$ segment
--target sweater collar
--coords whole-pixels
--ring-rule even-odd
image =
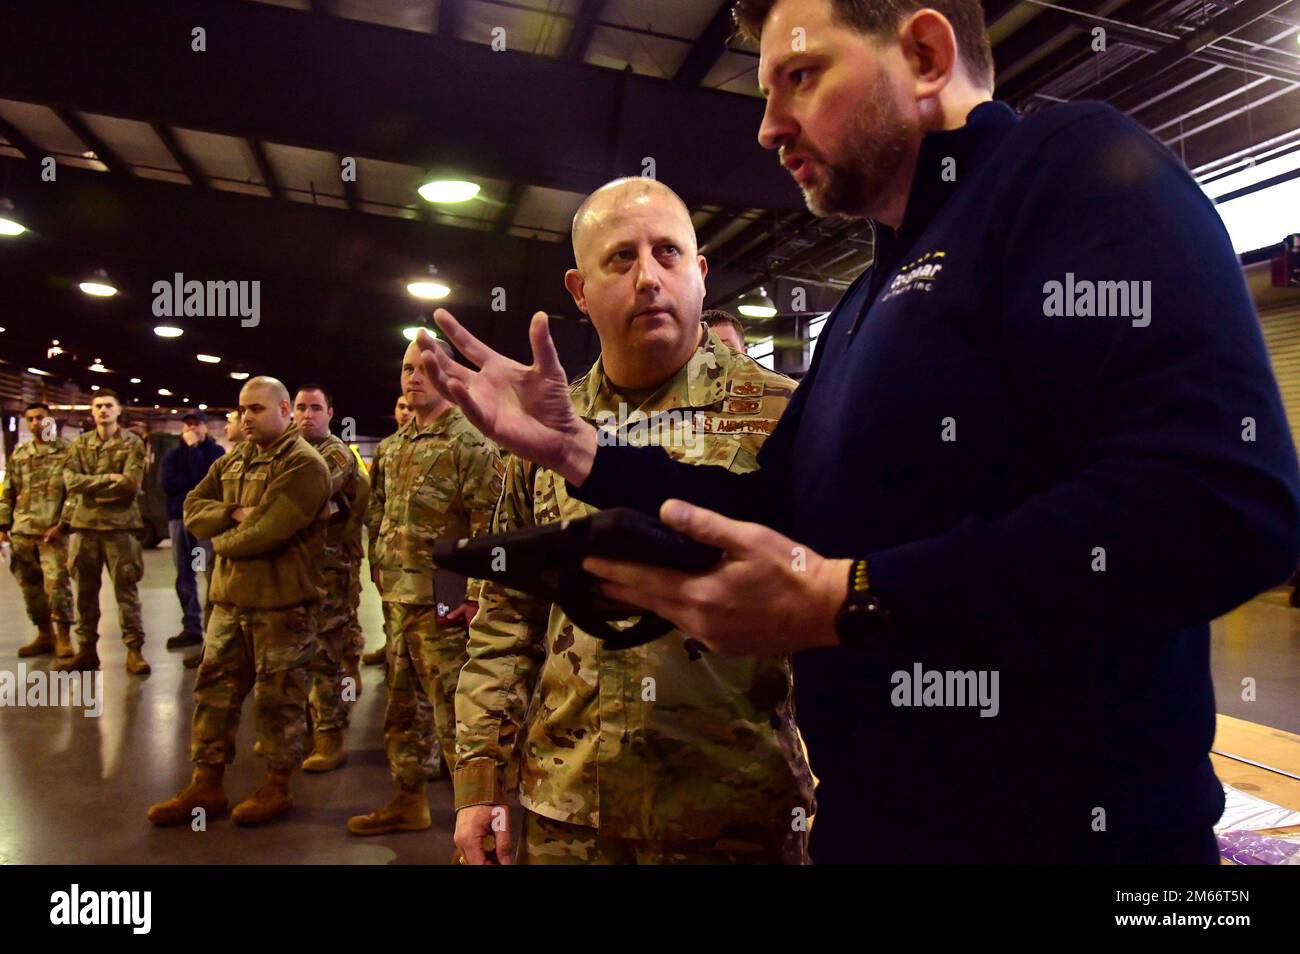
[[[987,161],[1006,134],[1019,123],[1019,118],[1005,102],[991,100],[979,104],[970,111],[964,125],[955,129],[933,131],[923,136],[902,224],[896,235],[904,249],[926,227],[952,195]],[[876,223],[877,230],[888,228]]]

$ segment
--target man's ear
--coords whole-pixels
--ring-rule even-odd
[[[707,277],[708,271],[708,263],[706,257],[701,254],[697,254],[697,260],[701,276],[702,279]]]
[[[906,19],[899,28],[898,37],[902,53],[910,69],[909,79],[914,84],[917,99],[935,96],[947,85],[958,68],[957,42],[951,23],[934,9],[921,9]]]
[[[564,278],[564,283],[580,312],[588,315],[585,296],[585,280],[581,272],[577,268],[566,270]]]

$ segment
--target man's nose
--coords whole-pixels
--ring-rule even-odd
[[[761,146],[766,149],[777,149],[793,141],[797,132],[797,125],[774,95],[767,102],[757,137]]]
[[[636,291],[651,290],[657,290],[661,284],[658,263],[650,252],[645,252],[639,258],[636,282]]]

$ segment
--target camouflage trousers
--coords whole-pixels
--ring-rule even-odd
[[[352,662],[354,666],[359,661],[365,650],[365,636],[359,621],[358,612],[361,592],[360,571],[360,563],[352,567],[348,582],[349,617],[347,626],[348,638],[344,650],[344,658]]]
[[[352,639],[347,572],[328,567],[323,573],[327,597],[317,606],[317,648],[310,666],[310,713],[315,731],[339,730],[348,727],[350,707],[356,700],[359,687],[345,682],[348,677],[343,663]]]
[[[75,533],[70,549],[69,570],[76,587],[77,631],[80,647],[94,646],[97,642],[100,613],[99,599],[103,569],[107,566],[114,590],[123,642],[129,647],[139,648],[145,640],[137,585],[143,574],[142,548],[134,530],[102,531],[78,529]]]
[[[255,695],[256,735],[270,769],[295,769],[305,757],[306,709],[309,691],[309,667],[316,650],[316,606],[303,605],[282,609],[244,609],[215,603],[210,616],[193,693],[195,703],[191,743],[191,760],[196,763],[219,764],[232,762],[243,702],[251,690]]]
[[[739,865],[743,864],[786,865],[807,863],[804,848],[806,836],[793,831],[774,830],[769,838],[761,840],[744,840],[728,837],[680,841],[657,841],[603,836],[594,828],[557,821],[524,809],[522,848],[516,863],[538,865]]]
[[[11,554],[10,567],[22,592],[29,619],[38,627],[54,623],[71,627],[73,622],[72,595],[68,565],[69,546],[67,537],[61,535],[48,544],[37,534],[11,534]]]
[[[399,785],[409,787],[432,780],[438,771],[437,760],[440,753],[450,771],[455,768],[455,697],[460,671],[467,660],[468,630],[462,626],[439,626],[436,606],[386,603],[391,634],[388,644],[388,697],[385,715],[385,744],[392,776]]]

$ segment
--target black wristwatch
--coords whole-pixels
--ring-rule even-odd
[[[849,567],[848,594],[836,616],[836,631],[842,645],[862,649],[880,650],[882,642],[893,634],[892,618],[875,593],[871,591],[867,560],[854,560]]]

